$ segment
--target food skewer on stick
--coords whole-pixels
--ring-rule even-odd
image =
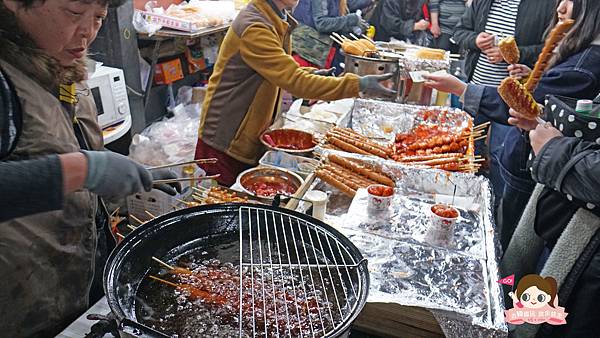
[[[174,267],[159,259],[153,256],[151,258],[158,263],[162,265],[170,270],[175,270],[175,267]]]
[[[171,282],[151,275],[148,276],[148,277],[164,284],[166,284],[188,292],[190,298],[194,299],[201,299],[208,303],[217,304],[223,305],[226,304],[226,299],[222,296],[205,291],[192,285],[186,284],[180,284]]]
[[[220,174],[219,174],[209,176],[191,177],[187,177],[171,179],[156,180],[152,182],[154,185],[161,184],[165,184],[178,182],[189,181],[197,181],[210,179],[214,179],[220,177]]]
[[[508,64],[517,64],[520,59],[520,53],[515,39],[512,35],[507,37],[503,38],[498,42],[498,47],[503,58]]]
[[[210,158],[206,159],[200,159],[189,161],[163,165],[146,168],[149,170],[152,170],[166,168],[179,166],[191,164],[204,164],[215,163],[219,160],[215,158]]]
[[[546,40],[542,51],[538,58],[532,71],[524,87],[531,93],[535,90],[543,74],[546,70],[553,55],[555,48],[562,40],[566,34],[571,28],[574,25],[575,21],[571,19],[567,19],[557,24],[551,31]]]
[[[365,34],[361,34],[361,37],[371,42],[371,43],[375,44],[375,41],[374,41],[366,35]]]
[[[484,123],[483,123],[473,127],[474,132],[476,130],[484,129],[488,127],[489,126],[491,122],[489,121]]]
[[[130,224],[125,225],[128,226],[126,227],[133,231],[137,229],[139,227],[136,227]]]
[[[153,214],[146,210],[143,211],[152,218],[156,218],[157,217],[153,215]]]
[[[539,117],[541,110],[531,94],[519,81],[512,77],[508,77],[503,80],[498,88],[498,91],[503,100],[507,103],[509,107],[531,119],[536,119],[538,122],[543,121]]]

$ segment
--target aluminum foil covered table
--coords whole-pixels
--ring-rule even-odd
[[[469,174],[411,167],[389,160],[320,148],[322,156],[332,153],[348,158],[360,159],[390,175],[396,183],[394,199],[391,208],[382,212],[368,210],[366,189],[359,189],[353,200],[317,178],[310,188],[329,192],[329,201],[325,221],[336,227],[354,243],[368,260],[371,279],[368,302],[388,302],[427,308],[433,311],[447,337],[502,337],[507,335],[507,327],[504,321],[502,291],[498,282],[498,246],[493,221],[491,188],[488,179]],[[397,132],[405,132],[422,121],[415,112],[424,108],[377,101],[357,100],[348,125],[363,134],[390,141]],[[430,207],[436,203],[453,204],[460,212],[451,239],[444,243],[431,244],[428,235],[432,228]],[[438,122],[449,126],[464,127],[470,120],[456,110],[448,109],[445,120]],[[300,204],[299,209],[306,209],[308,204]]]

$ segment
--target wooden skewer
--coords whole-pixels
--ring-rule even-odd
[[[215,175],[210,176],[192,177],[186,177],[173,179],[169,179],[157,180],[153,181],[154,186],[155,185],[160,184],[165,184],[178,182],[189,181],[197,181],[209,179],[214,179],[220,177],[220,173]]]
[[[138,228],[130,224],[127,224],[127,226],[131,231],[132,229],[132,231],[137,229]]]
[[[118,232],[114,233],[117,234],[115,235],[122,239],[125,239],[125,236]]]
[[[471,160],[472,163],[483,162],[487,159],[483,158],[477,158],[479,159],[475,159]]]
[[[141,224],[144,224],[145,222],[140,220],[140,219],[135,216],[132,214],[130,214],[130,217],[137,222]]]
[[[353,34],[354,33],[349,33],[349,34],[353,39],[358,40],[360,39]]]
[[[474,139],[473,141],[476,141],[487,138],[487,134],[482,136],[481,136]]]
[[[157,217],[153,215],[153,214],[146,210],[143,211],[152,218],[156,218]]]
[[[337,32],[333,32],[332,34],[336,37],[343,41],[347,40],[351,40],[349,39],[343,35],[338,34]]]
[[[473,130],[481,129],[486,128],[489,124],[490,126],[490,122],[489,121],[478,125],[474,127],[473,126]]]
[[[151,275],[147,276],[152,279],[156,280],[160,282],[177,288],[179,285],[175,283],[170,282],[160,278]]]
[[[369,41],[374,44],[375,44],[375,41],[368,37],[367,35],[363,34],[361,36]]]
[[[152,255],[152,259],[162,265],[166,267],[171,270],[175,270],[176,269],[172,266],[153,256]]]
[[[189,161],[176,163],[157,166],[147,168],[148,170],[152,170],[166,168],[173,167],[190,164],[199,164],[214,163],[218,161],[218,159],[214,158],[210,158],[206,159],[200,159]]]
[[[208,191],[210,189],[203,187],[192,187],[193,190],[197,192],[203,193]]]
[[[342,43],[343,45],[343,41],[342,41],[336,37],[332,35],[330,35],[330,38],[335,42],[341,45]]]
[[[189,202],[179,199],[176,199],[177,202],[185,204],[188,204]]]
[[[115,216],[117,213],[118,215],[118,213],[120,209],[120,207],[119,207],[113,211],[110,215],[111,218]]]

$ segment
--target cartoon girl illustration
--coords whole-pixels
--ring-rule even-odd
[[[544,278],[535,274],[530,274],[523,277],[519,282],[517,286],[517,293],[510,292],[509,295],[513,301],[513,307],[519,309],[523,308],[532,309],[539,309],[548,305],[555,308],[555,302],[557,303],[557,285],[556,280],[552,277],[546,277]]]
[[[538,324],[545,322],[554,325],[566,324],[565,318],[567,315],[563,307],[558,306],[557,283],[553,277],[544,277],[534,274],[530,274],[522,277],[517,286],[516,293],[510,291],[509,295],[512,299],[513,303],[513,308],[505,311],[506,321],[512,324],[521,324],[525,323]]]

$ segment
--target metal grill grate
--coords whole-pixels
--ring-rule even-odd
[[[245,335],[269,337],[315,337],[330,336],[348,321],[359,305],[359,299],[366,286],[359,275],[358,268],[366,260],[356,261],[346,246],[332,234],[323,228],[295,216],[257,207],[241,207],[239,211],[240,229],[239,235],[240,245],[240,294],[239,321],[240,337]]]

